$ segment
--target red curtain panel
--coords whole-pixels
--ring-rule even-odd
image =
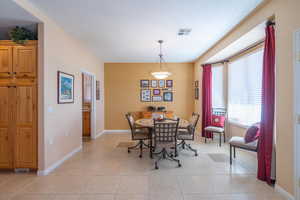
[[[273,147],[273,136],[274,118],[275,96],[275,33],[274,26],[268,25],[266,28],[266,35],[264,51],[263,67],[262,90],[262,103],[261,126],[261,132],[259,140],[258,159],[258,179],[266,182],[270,184],[275,180],[271,180],[272,151]]]
[[[202,137],[206,137],[205,136],[204,128],[211,125],[212,123],[212,71],[210,63],[202,66],[203,68],[202,87]],[[208,138],[212,138],[212,134],[211,132],[207,132],[207,136]]]

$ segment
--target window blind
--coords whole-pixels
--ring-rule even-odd
[[[217,66],[213,66],[212,69],[212,107],[215,108],[225,108],[225,104],[224,97],[225,99],[224,92],[224,80],[223,76],[224,72],[224,68],[223,65],[219,65]]]
[[[250,54],[230,63],[229,65],[228,74],[228,114],[229,120],[246,125],[250,125],[254,123],[259,122],[261,118],[261,106],[262,84],[263,53],[263,49],[254,53]]]

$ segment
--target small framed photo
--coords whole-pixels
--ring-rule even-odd
[[[142,89],[141,91],[140,98],[141,102],[151,102],[151,90],[147,89]]]
[[[158,87],[158,83],[157,80],[151,80],[151,87],[153,88],[157,88]]]
[[[164,92],[163,95],[163,100],[166,102],[172,102],[173,100],[173,93],[171,92]]]
[[[166,80],[166,87],[171,88],[173,87],[173,80]]]
[[[165,86],[165,80],[158,80],[158,84],[159,88],[164,88]]]
[[[152,99],[153,102],[161,102],[162,100],[162,96],[153,96]]]
[[[153,89],[153,95],[160,95],[160,91],[161,93],[160,89]]]
[[[195,82],[195,87],[199,87],[199,81],[197,79]]]
[[[199,88],[195,88],[195,99],[198,100],[199,98]]]
[[[149,80],[140,80],[140,87],[143,88],[149,88]]]
[[[59,70],[57,74],[58,88],[57,93],[58,100],[58,104],[73,103],[74,103],[74,75],[68,74],[60,71]]]

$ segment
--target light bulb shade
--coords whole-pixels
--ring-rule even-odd
[[[160,71],[158,72],[153,72],[151,73],[152,75],[153,76],[157,79],[164,79],[171,75],[171,73],[169,72],[164,71]]]

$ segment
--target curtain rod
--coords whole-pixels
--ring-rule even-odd
[[[244,49],[243,49],[240,51],[227,58],[223,60],[217,61],[215,62],[202,64],[202,66],[210,64],[210,65],[223,64],[230,61],[231,59],[244,53],[254,48],[255,48],[260,45],[264,43],[265,40],[263,39]]]

